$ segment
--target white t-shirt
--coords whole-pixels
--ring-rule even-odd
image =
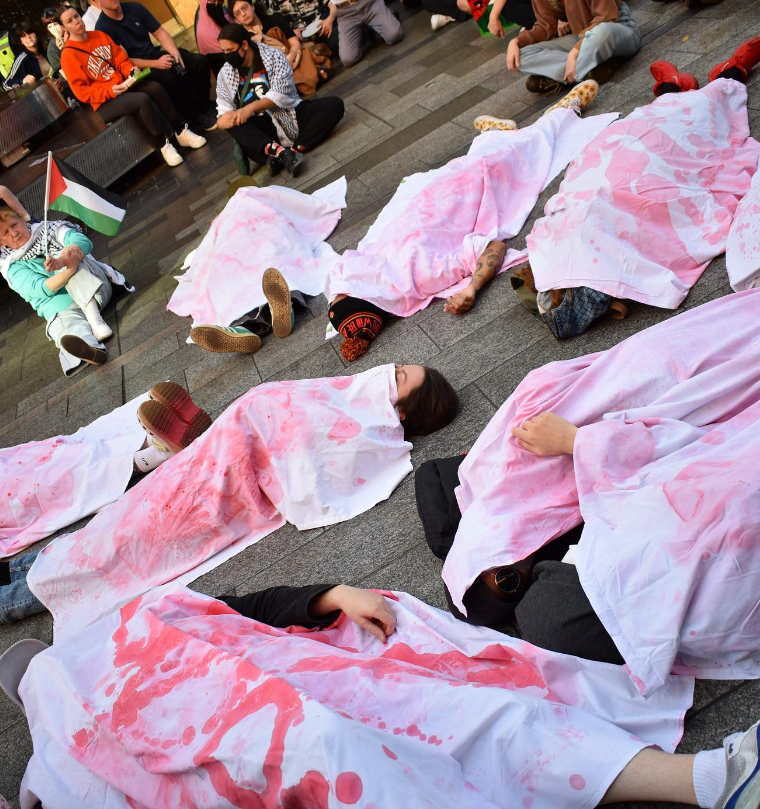
[[[101,10],[94,7],[95,6],[90,6],[86,12],[82,16],[87,31],[91,31],[95,30],[96,23],[101,13]]]

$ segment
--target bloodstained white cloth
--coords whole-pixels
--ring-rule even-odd
[[[193,445],[167,461],[79,531],[58,538],[39,555],[27,578],[30,589],[54,615],[56,640],[83,627],[150,588],[177,578],[237,542],[241,549],[282,526],[287,519],[302,530],[336,523],[357,516],[388,496],[411,470],[410,449],[394,406],[397,396],[394,365],[384,365],[351,377],[275,382],[259,385],[235,401]]]
[[[584,589],[643,692],[652,694],[671,670],[708,678],[732,679],[760,677],[760,619],[757,596],[760,585],[760,431],[760,290],[752,290],[716,300],[638,333],[608,351],[547,365],[530,373],[497,412],[460,467],[457,495],[463,517],[442,573],[456,604],[463,610],[462,596],[479,572],[523,558],[584,520],[586,525],[579,543],[577,565]],[[513,426],[549,410],[579,426],[574,456],[539,457],[519,447],[509,432]]]
[[[446,297],[467,284],[487,243],[493,239],[506,240],[517,235],[535,205],[540,193],[582,148],[617,117],[615,113],[580,119],[572,111],[562,108],[542,117],[530,127],[515,131],[491,131],[476,137],[467,155],[455,159],[440,168],[406,178],[356,249],[345,251],[329,272],[325,293],[329,301],[340,293],[366,300],[395,315],[405,317],[425,308],[435,297]],[[501,271],[524,259],[524,253],[509,249]]]
[[[740,199],[747,193],[760,156],[760,144],[750,137],[746,105],[747,87],[733,80],[719,79],[696,91],[662,96],[611,125],[591,142],[569,168],[557,194],[545,206],[545,217],[536,222],[526,242],[537,290],[585,286],[615,296],[666,308],[677,308],[711,260],[725,250],[728,233]]]
[[[8,557],[39,540],[113,502],[125,491],[133,472],[133,456],[145,441],[146,436],[136,417],[138,406],[148,398],[145,393],[69,435],[0,449],[0,557]]]
[[[726,258],[727,270],[732,287],[736,292],[760,286],[760,170],[754,174],[750,189],[739,204],[736,215],[729,232],[726,249]]]
[[[614,778],[648,742],[671,752],[681,737],[683,714],[691,703],[693,679],[673,678],[652,700],[641,699],[622,668],[549,652],[490,630],[470,626],[405,594],[388,594],[399,625],[386,646],[342,616],[328,630],[276,629],[241,616],[223,603],[172,584],[149,593],[33,658],[20,689],[35,748],[20,795],[25,808],[37,797],[54,809],[169,809],[283,808],[338,809],[345,806],[450,809],[515,806],[531,809],[580,809],[597,805]]]
[[[240,188],[214,221],[193,256],[189,270],[177,279],[179,283],[166,308],[180,316],[190,316],[195,324],[229,325],[237,319],[267,303],[262,288],[262,275],[270,266],[279,269],[292,289],[310,295],[322,293],[327,266],[337,256],[325,241],[339,221],[345,203],[346,181],[342,178],[310,195],[280,186]]]

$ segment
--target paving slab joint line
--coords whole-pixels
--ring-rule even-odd
[[[700,708],[695,710],[689,714],[689,722],[691,723],[707,709],[712,709],[727,698],[733,695],[743,688],[749,685],[750,681],[742,681],[732,687],[727,691],[720,695],[710,702]]]
[[[422,540],[398,555],[388,560],[378,567],[362,575],[355,578],[351,581],[352,586],[356,586],[360,582],[372,576],[386,568],[390,565],[407,556],[422,546],[427,547],[426,541]],[[438,580],[442,581],[441,576]]]

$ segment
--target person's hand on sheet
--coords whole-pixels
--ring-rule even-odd
[[[468,286],[448,298],[444,306],[444,312],[452,314],[463,314],[471,309],[478,293],[473,286]]]
[[[540,456],[552,456],[573,453],[575,438],[578,431],[577,427],[565,419],[550,412],[544,412],[533,418],[523,422],[519,425],[512,427],[511,432],[522,448]]]
[[[315,617],[320,617],[334,611],[339,610],[360,627],[372,634],[383,643],[395,631],[396,619],[386,599],[378,593],[345,585],[339,585],[321,594],[310,606],[310,612]]]

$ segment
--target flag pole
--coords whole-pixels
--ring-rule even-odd
[[[52,151],[48,151],[47,161],[45,193],[44,208],[44,235],[45,257],[48,258],[48,241],[47,234],[48,212],[50,190],[51,176]]]

